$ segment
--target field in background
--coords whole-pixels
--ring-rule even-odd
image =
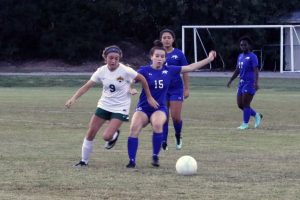
[[[169,150],[161,153],[161,168],[151,168],[151,127],[146,127],[141,135],[137,159],[138,170],[126,170],[127,158],[127,140],[129,123],[125,123],[121,129],[122,133],[118,142],[113,150],[104,150],[100,131],[96,137],[94,151],[87,169],[77,170],[71,166],[80,160],[82,141],[91,115],[94,111],[100,93],[99,88],[94,88],[84,96],[69,111],[64,108],[64,102],[89,78],[80,76],[72,77],[5,77],[1,76],[0,81],[0,193],[1,199],[73,199],[165,199],[209,199],[213,200],[236,199],[290,199],[300,199],[300,111],[300,79],[261,79],[261,89],[254,98],[253,107],[265,115],[261,128],[241,131],[235,129],[241,122],[241,113],[237,108],[235,102],[235,85],[229,89],[225,87],[227,78],[191,78],[191,96],[185,103],[183,112],[184,126],[183,150],[175,151],[173,130],[170,126]],[[198,162],[199,169],[197,176],[183,177],[175,174],[175,162],[181,155],[192,155]],[[137,97],[133,97],[132,110],[135,106]],[[254,127],[252,118],[250,127]]]

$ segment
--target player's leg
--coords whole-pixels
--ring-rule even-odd
[[[156,167],[160,166],[159,165],[159,158],[158,158],[161,147],[162,142],[163,138],[163,125],[165,122],[167,118],[166,111],[161,110],[157,110],[159,111],[156,111],[151,115],[150,120],[152,127],[153,130],[152,141],[153,152],[152,157],[152,165]]]
[[[163,136],[162,149],[164,150],[168,150],[168,133],[169,129],[168,131],[169,116],[169,112],[167,114],[167,119],[164,125],[163,126]],[[170,96],[168,92],[167,96],[168,102],[167,101],[168,111],[169,111],[170,103],[169,98],[170,100]]]
[[[118,113],[110,113],[110,117],[109,115],[110,120],[107,127],[103,133],[103,139],[106,141],[105,146],[106,149],[111,149],[116,143],[120,134],[120,129],[122,122],[127,121],[129,121],[129,116],[124,114]]]
[[[182,148],[182,127],[183,123],[182,121],[181,114],[183,103],[183,101],[170,101],[170,110],[171,116],[173,123],[173,124],[175,131],[176,145],[176,149],[179,150]]]
[[[257,112],[252,108],[251,107],[251,103],[254,97],[255,93],[254,91],[253,94],[245,94],[243,97],[243,102],[245,106],[245,110],[247,111],[244,111],[246,120],[248,120],[249,123],[249,120],[250,116],[254,117],[255,121],[254,127],[257,128],[260,126],[262,118],[263,118],[263,116],[262,114]]]
[[[97,133],[106,120],[95,115],[94,114],[91,118],[87,132],[82,145],[82,156],[81,161],[77,164],[74,166],[85,166],[87,165],[91,154],[93,149],[93,141]]]
[[[108,125],[104,131],[102,137],[105,142],[105,147],[106,149],[110,149],[113,148],[117,141],[120,134],[120,130],[119,130],[123,122],[122,120],[115,118],[114,118],[109,121]]]
[[[238,89],[237,97],[236,99],[238,108],[242,110],[243,114],[244,117],[244,108],[243,99],[243,95],[240,89]],[[249,128],[248,124],[246,124],[243,118],[243,123],[238,127],[237,128],[242,130],[247,129]]]
[[[136,111],[133,115],[131,122],[130,128],[130,132],[127,143],[127,148],[128,152],[129,162],[126,167],[129,168],[135,168],[136,164],[136,157],[138,146],[138,137],[143,127],[144,127],[148,124],[149,120],[149,119],[146,113],[140,111]]]
[[[242,96],[243,113],[243,124],[238,128],[241,129],[248,129],[249,127],[248,123],[249,123],[250,118],[251,114],[251,112],[253,112],[250,106],[251,103],[253,98],[253,95],[248,93],[243,93]]]

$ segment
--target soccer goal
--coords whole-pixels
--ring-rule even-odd
[[[300,72],[300,25],[221,25],[199,26],[192,25],[192,26],[184,25],[186,26],[182,26],[182,50],[184,53],[193,54],[192,56],[195,62],[203,57],[208,55],[208,51],[213,48],[217,50],[219,57],[218,68],[222,68],[224,71],[228,67],[232,67],[237,56],[238,51],[238,47],[237,43],[239,38],[243,35],[248,35],[254,40],[255,46],[253,50],[257,55],[259,59],[260,70],[270,70],[284,72]],[[213,70],[213,66],[209,65],[209,70]],[[188,46],[193,48],[185,48]],[[231,64],[226,62],[231,61]]]

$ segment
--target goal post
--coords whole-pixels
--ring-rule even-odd
[[[296,56],[300,54],[300,25],[207,25],[209,26],[203,25],[183,25],[182,28],[182,51],[185,53],[187,49],[186,46],[186,42],[187,38],[186,33],[187,30],[192,30],[193,38],[193,57],[195,62],[198,61],[198,52],[201,47],[202,52],[207,56],[208,53],[204,43],[203,39],[200,35],[200,31],[206,31],[210,34],[209,30],[223,29],[223,31],[231,29],[274,29],[278,30],[279,34],[278,40],[276,44],[273,44],[273,47],[279,48],[279,65],[281,73],[286,72],[300,72],[300,56]],[[260,56],[262,56],[264,50],[263,47],[260,51]],[[260,57],[261,63],[259,64],[263,65],[262,57]],[[224,69],[225,64],[222,59],[223,67]],[[210,64],[210,70],[213,68]]]

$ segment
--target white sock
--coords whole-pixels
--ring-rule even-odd
[[[92,154],[93,146],[93,141],[90,141],[85,138],[84,139],[82,146],[82,161],[83,161],[87,164],[89,160],[90,156],[91,152]]]

